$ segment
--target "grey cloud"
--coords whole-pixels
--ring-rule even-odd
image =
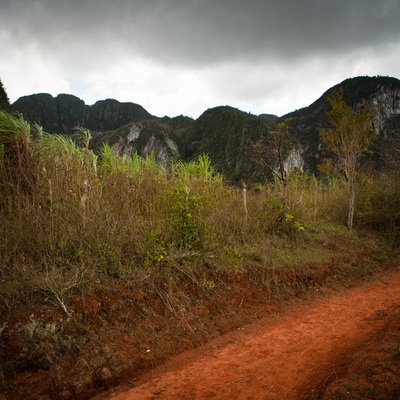
[[[138,102],[146,100],[150,111],[154,102],[162,109],[168,104],[177,103],[190,107],[184,96],[191,96],[190,108],[197,107],[195,112],[211,103],[238,105],[260,112],[275,112],[271,110],[260,111],[260,104],[275,104],[282,109],[299,102],[313,100],[331,85],[355,74],[398,74],[399,64],[396,54],[400,44],[400,0],[112,0],[0,0],[0,46],[3,56],[0,66],[0,77],[7,77],[16,90],[10,96],[25,95],[23,87],[29,86],[31,91],[43,86],[55,90],[79,89],[77,95],[87,95],[91,102],[111,95]],[[34,70],[28,77],[29,68]]]
[[[119,53],[130,55],[140,55],[167,63],[201,65],[239,59],[258,60],[294,60],[319,53],[332,52],[339,53],[361,47],[377,45],[390,41],[398,41],[400,36],[398,17],[400,13],[400,2],[395,0],[301,0],[264,1],[260,0],[113,0],[68,0],[6,0],[0,23],[13,29],[14,38],[21,44],[25,41],[34,41],[49,52],[68,54],[73,51],[80,57],[100,56],[106,58]]]

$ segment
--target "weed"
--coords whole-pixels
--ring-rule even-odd
[[[218,258],[220,262],[221,262],[223,266],[227,266],[235,268],[240,267],[243,263],[243,257],[239,250],[229,245],[224,247],[222,251],[219,255]]]

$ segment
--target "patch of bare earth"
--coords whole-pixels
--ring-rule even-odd
[[[67,305],[74,313],[72,318],[68,318],[52,304],[46,305],[40,299],[10,316],[1,326],[2,400],[31,399],[153,399],[313,399],[375,398],[390,399],[400,385],[399,338],[400,271],[396,270],[385,277],[355,288],[329,294],[325,288],[335,281],[338,269],[327,265],[314,273],[300,274],[293,272],[278,271],[270,278],[281,283],[268,290],[255,282],[261,276],[237,274],[225,277],[226,287],[194,294],[190,314],[183,303],[181,309],[169,308],[165,300],[155,293],[136,293],[118,282],[103,292],[73,296]],[[361,397],[360,393],[370,393],[372,397]],[[282,292],[288,296],[282,303]]]
[[[296,306],[274,320],[263,320],[228,334],[198,349],[175,356],[164,365],[142,376],[138,381],[130,382],[132,387],[124,386],[105,394],[98,395],[95,399],[133,400],[146,399],[302,399],[398,399],[400,383],[400,272],[398,270],[376,282],[350,289],[335,297],[320,299],[312,304]]]

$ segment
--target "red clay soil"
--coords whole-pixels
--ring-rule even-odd
[[[138,380],[96,396],[96,400],[111,399],[115,400],[168,399],[192,400],[197,399],[250,399],[286,399],[309,399],[322,398],[328,386],[349,374],[349,354],[358,354],[358,365],[360,358],[366,360],[387,330],[390,316],[396,315],[399,321],[400,299],[400,269],[377,281],[344,291],[338,296],[321,299],[307,305],[298,305],[271,320],[264,320],[225,335],[199,348],[173,357],[164,365],[146,373]],[[377,397],[352,397],[350,391],[356,387],[349,384],[342,397],[335,395],[328,399],[387,398],[382,395],[370,394]],[[383,369],[380,381],[391,381],[392,385],[400,385],[400,375],[394,376],[397,381],[393,383],[393,373],[389,378],[387,370]],[[397,353],[392,357],[400,371],[400,350],[397,346]],[[399,324],[391,334],[399,335]]]

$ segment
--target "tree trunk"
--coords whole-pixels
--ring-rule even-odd
[[[350,230],[353,228],[353,224],[355,205],[355,189],[354,176],[350,176],[348,183],[349,187],[349,206],[348,213],[347,226]]]
[[[286,177],[283,177],[282,180],[283,191],[282,195],[282,199],[283,209],[286,210],[287,208],[288,187],[288,183]]]

